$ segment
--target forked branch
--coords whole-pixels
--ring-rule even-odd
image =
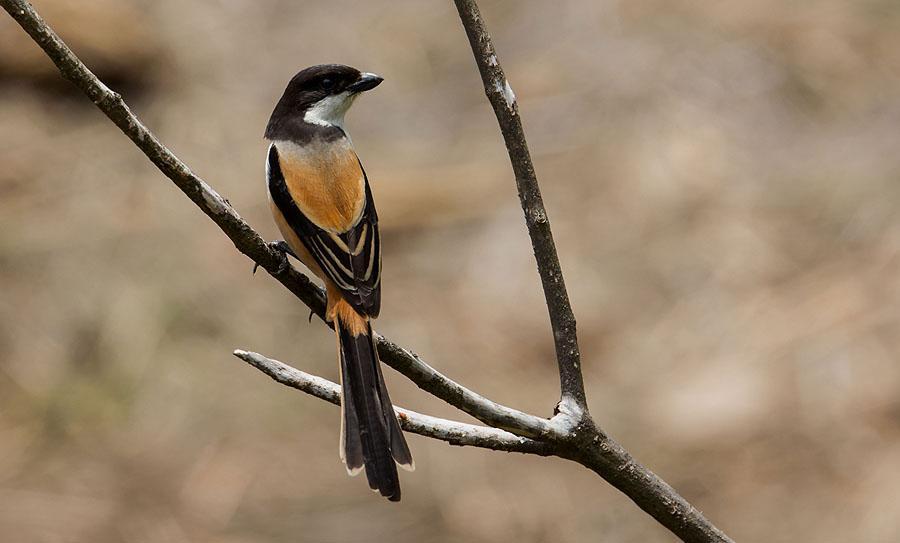
[[[507,146],[550,315],[562,389],[558,415],[548,420],[495,403],[442,375],[411,352],[379,336],[378,347],[382,360],[426,391],[491,426],[485,427],[434,418],[397,408],[404,430],[456,444],[570,459],[592,470],[630,497],[636,504],[686,542],[724,542],[731,541],[667,484],[636,461],[594,423],[587,410],[575,325],[547,216],[524,135],[514,94],[502,69],[475,0],[454,0]],[[229,237],[236,247],[284,285],[321,318],[324,311],[324,293],[303,274],[292,268],[283,253],[273,249],[243,220],[231,205],[173,154],[132,113],[120,95],[109,89],[80,61],[25,0],[0,0],[0,4],[50,57],[64,77],[76,85],[171,180]],[[278,381],[335,404],[340,401],[338,385],[254,353],[238,350],[234,354]]]

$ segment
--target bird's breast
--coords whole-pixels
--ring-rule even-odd
[[[317,139],[302,145],[291,142],[279,141],[273,142],[278,152],[279,162],[287,188],[293,200],[307,218],[321,228],[338,233],[347,231],[358,222],[365,205],[365,178],[357,156],[348,139],[342,138],[331,142]]]

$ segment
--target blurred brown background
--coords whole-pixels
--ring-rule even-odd
[[[894,0],[780,2],[774,0],[484,1],[482,7],[520,105],[578,321],[591,409],[607,430],[738,541],[900,541],[900,142],[900,5]],[[337,457],[338,409],[270,381],[229,354],[233,348],[254,349],[331,379],[337,377],[333,336],[266,274],[250,275],[251,263],[88,102],[60,79],[46,59],[4,13],[0,25],[0,538],[10,542],[301,542],[673,541],[672,537],[610,486],[580,466],[558,460],[458,448],[411,436],[418,471],[403,478],[405,500],[398,506],[373,497],[362,479],[348,479]],[[449,1],[366,2],[38,0],[36,5],[82,58],[111,84],[168,146],[218,189],[264,236],[275,237],[263,189],[264,125],[287,80],[299,67],[339,61],[385,75],[386,83],[359,101],[347,121],[377,196],[384,237],[384,305],[378,329],[463,383],[512,406],[549,416],[558,390],[547,317],[505,152],[454,9]],[[398,405],[468,420],[390,371],[387,378]]]

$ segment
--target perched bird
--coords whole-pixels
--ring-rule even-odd
[[[367,177],[344,126],[345,114],[359,94],[372,89],[383,81],[380,76],[343,65],[329,64],[305,68],[291,79],[272,113],[265,132],[270,143],[266,164],[267,186],[274,219],[291,253],[324,282],[327,294],[326,319],[335,325],[342,390],[342,423],[340,439],[340,455],[350,476],[358,474],[364,467],[370,487],[392,501],[399,501],[401,495],[396,465],[411,471],[415,466],[396,417],[383,378],[370,322],[379,315],[381,295],[381,247],[376,210]]]

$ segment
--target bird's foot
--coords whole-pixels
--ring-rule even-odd
[[[295,253],[284,240],[279,240],[267,243],[268,247],[281,255],[281,260],[279,267],[276,271],[276,275],[284,272],[290,267],[290,263],[287,257],[289,255],[299,259]],[[259,266],[259,263],[255,263],[253,267],[252,273],[255,274]]]

